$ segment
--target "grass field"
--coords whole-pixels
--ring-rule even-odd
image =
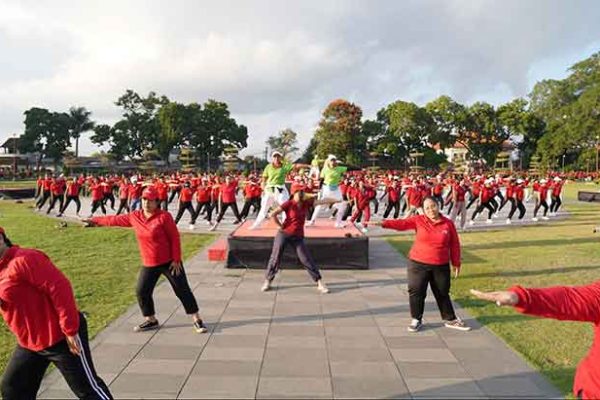
[[[577,285],[584,284],[600,279],[600,237],[592,233],[593,227],[600,224],[600,205],[575,202],[577,190],[597,190],[597,186],[573,184],[566,186],[565,198],[567,202],[565,208],[572,214],[568,220],[515,229],[480,232],[468,232],[461,235],[463,255],[462,277],[453,281],[451,291],[454,298],[482,323],[501,337],[547,377],[566,394],[570,393],[575,369],[580,359],[587,353],[593,337],[592,325],[588,324],[533,318],[517,313],[511,308],[499,308],[492,304],[473,299],[468,292],[471,288],[483,290],[499,290],[518,284],[525,286]],[[412,236],[392,237],[389,242],[406,255],[412,243]]]
[[[140,264],[138,248],[133,232],[128,229],[108,228],[85,229],[72,223],[66,228],[56,229],[57,220],[44,217],[33,213],[29,204],[17,204],[7,201],[0,201],[0,223],[14,243],[24,247],[34,247],[46,252],[54,262],[71,280],[80,309],[89,314],[89,326],[91,335],[95,335],[110,322],[123,313],[131,304],[135,303],[135,291],[136,279]],[[14,340],[4,323],[0,323],[0,376],[14,347]],[[182,245],[184,257],[189,257],[210,241],[213,236],[203,235],[182,234]]]

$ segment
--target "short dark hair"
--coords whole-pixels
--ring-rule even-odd
[[[4,233],[0,233],[0,235],[2,238],[7,247],[12,247],[12,243],[11,242],[8,238]]]
[[[432,196],[428,196],[430,195],[423,197],[422,205],[423,203],[423,206],[426,200],[430,200],[437,204],[439,207],[439,204],[437,200]]]

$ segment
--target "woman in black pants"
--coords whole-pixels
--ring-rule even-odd
[[[461,265],[460,242],[454,223],[449,219],[440,214],[438,202],[432,197],[426,197],[423,203],[424,215],[417,215],[405,219],[387,220],[373,224],[380,224],[384,228],[399,230],[416,230],[415,241],[408,255],[408,284],[410,309],[412,320],[408,328],[409,332],[416,332],[421,329],[426,295],[428,286],[430,286],[435,298],[443,320],[446,327],[463,331],[471,330],[461,319],[457,318],[449,295],[451,278],[450,269],[451,263],[457,278],[459,274]]]
[[[192,317],[194,330],[199,333],[203,333],[207,331],[198,312],[198,305],[190,287],[182,264],[180,236],[178,230],[170,213],[159,208],[158,193],[154,187],[147,187],[142,194],[142,210],[137,210],[130,213],[116,216],[96,217],[82,221],[89,226],[107,226],[130,227],[134,229],[140,250],[143,265],[138,278],[137,294],[138,302],[145,320],[134,328],[135,331],[144,331],[159,328],[159,323],[155,316],[155,310],[152,295],[155,287],[161,275],[168,280],[176,295],[182,303],[187,314]]]

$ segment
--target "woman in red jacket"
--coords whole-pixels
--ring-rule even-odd
[[[1,394],[4,399],[35,399],[48,365],[52,363],[57,367],[74,393],[80,398],[105,400],[112,399],[109,389],[95,371],[88,342],[87,322],[83,314],[78,311],[71,285],[69,281],[44,253],[33,249],[27,249],[12,245],[4,231],[0,226],[0,312],[7,325],[16,337],[18,344],[4,372],[1,387]]]
[[[133,329],[137,331],[144,331],[158,328],[159,323],[155,316],[155,309],[152,294],[161,275],[165,276],[183,305],[187,314],[192,316],[194,329],[199,333],[203,333],[207,331],[198,313],[198,306],[195,298],[189,286],[182,263],[180,237],[179,232],[170,213],[159,208],[158,193],[154,187],[147,187],[142,194],[142,210],[137,210],[127,214],[115,216],[97,217],[83,221],[89,226],[107,226],[132,227],[135,232],[144,267],[140,271],[137,288],[137,299],[145,320]]]
[[[440,214],[438,201],[431,197],[426,197],[423,203],[424,215],[418,215],[404,219],[386,220],[376,223],[385,228],[399,230],[416,230],[415,241],[409,253],[409,259],[407,275],[408,279],[409,302],[412,321],[408,328],[409,332],[418,332],[422,327],[422,321],[427,288],[430,285],[446,327],[466,331],[471,330],[461,319],[457,318],[449,295],[451,274],[450,275],[450,262],[457,278],[460,271],[461,263],[460,242],[454,223],[449,219]]]
[[[574,395],[578,398],[600,399],[600,280],[589,285],[574,287],[561,286],[545,288],[524,288],[520,286],[514,286],[507,291],[487,292],[482,292],[475,290],[471,290],[472,294],[481,299],[494,302],[499,306],[513,306],[518,311],[522,313],[554,319],[587,322],[593,322],[595,335],[593,344],[588,354],[579,364],[576,373],[573,388]]]

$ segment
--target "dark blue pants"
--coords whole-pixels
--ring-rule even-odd
[[[294,247],[299,260],[306,269],[315,282],[321,280],[321,276],[318,268],[315,264],[308,250],[304,241],[304,237],[288,235],[280,230],[275,237],[272,252],[267,266],[266,277],[267,280],[272,281],[279,270],[281,265],[281,261],[286,245],[290,245]]]

